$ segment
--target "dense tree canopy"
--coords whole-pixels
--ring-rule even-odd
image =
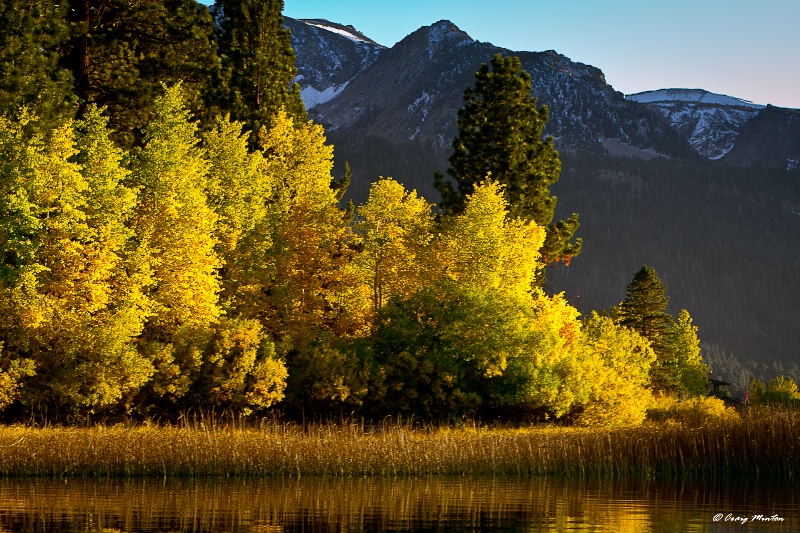
[[[216,64],[216,55],[212,41],[213,23],[207,8],[193,0],[147,0],[136,2],[117,0],[68,0],[66,18],[69,28],[69,37],[61,44],[60,65],[72,74],[75,95],[80,103],[79,118],[91,104],[108,107],[111,128],[117,141],[127,146],[138,141],[139,130],[151,121],[156,113],[153,104],[161,89],[161,83],[181,82],[191,109],[197,116],[202,116],[204,95],[209,78]]]
[[[67,4],[43,0],[36,1],[0,0],[0,90],[0,114],[11,117],[19,115],[23,107],[46,129],[53,128],[74,112],[77,100],[72,93],[72,80],[70,72],[58,66],[60,48],[68,37],[68,27],[65,17]]]

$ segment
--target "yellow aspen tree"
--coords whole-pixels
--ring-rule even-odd
[[[422,288],[426,282],[422,260],[432,236],[433,217],[430,204],[423,198],[417,196],[416,191],[409,192],[398,182],[390,178],[382,178],[372,185],[367,202],[357,208],[355,228],[360,250],[349,267],[369,289],[373,315],[392,297],[407,297]]]
[[[275,181],[272,175],[263,171],[264,159],[261,151],[251,151],[248,147],[249,132],[243,132],[243,124],[226,118],[217,118],[215,128],[203,134],[203,144],[209,166],[206,187],[207,201],[218,217],[215,227],[216,249],[223,265],[220,270],[221,306],[227,315],[212,325],[212,334],[204,352],[201,373],[192,390],[199,402],[226,408],[236,408],[244,412],[270,407],[283,398],[287,374],[285,363],[276,356],[273,342],[253,313],[242,316],[247,297],[252,296],[247,283],[255,271],[261,268],[265,253],[272,245],[273,238],[267,218],[270,213],[268,207],[274,195]]]
[[[588,390],[581,385],[580,366],[576,349],[580,338],[579,312],[560,294],[549,296],[536,286],[535,280],[544,263],[539,251],[546,235],[545,228],[533,222],[509,216],[502,185],[490,180],[478,185],[467,198],[463,213],[447,218],[441,234],[433,244],[434,268],[441,268],[441,275],[452,282],[475,291],[500,294],[517,309],[518,318],[513,328],[525,349],[508,351],[493,387],[494,401],[501,404],[513,404],[546,411],[556,417],[564,415],[585,398]]]
[[[593,313],[584,321],[581,340],[582,373],[591,390],[579,419],[580,423],[587,426],[608,428],[636,426],[641,424],[645,417],[647,408],[653,398],[649,388],[651,365],[655,363],[656,356],[649,341],[633,330],[615,323],[613,319]]]
[[[374,340],[376,360],[385,379],[381,400],[405,412],[441,417],[451,417],[481,406],[513,406],[544,410],[556,416],[565,415],[581,396],[570,389],[579,378],[575,349],[579,336],[578,312],[560,295],[550,297],[532,286],[541,261],[538,251],[544,239],[544,229],[536,224],[509,217],[501,185],[484,181],[467,198],[463,213],[447,218],[439,234],[430,242],[424,263],[427,286],[405,298],[392,300],[379,314]]]
[[[447,218],[441,235],[435,242],[435,264],[440,265],[443,275],[457,283],[465,283],[482,290],[496,289],[509,294],[524,295],[529,293],[541,259],[538,251],[545,237],[545,229],[536,223],[508,217],[508,205],[503,195],[502,185],[491,181],[486,181],[476,187],[473,193],[467,196],[467,202],[463,214]]]
[[[37,257],[40,246],[40,235],[43,229],[41,212],[36,203],[34,181],[37,177],[33,169],[33,160],[36,150],[31,146],[32,142],[25,136],[23,129],[31,119],[23,114],[19,120],[13,121],[5,117],[0,117],[0,242],[3,254],[0,264],[0,282],[2,286],[0,294],[0,338],[0,367],[2,407],[6,407],[18,398],[21,384],[20,379],[35,374],[38,350],[31,332],[42,328],[49,317],[49,311],[45,297],[39,291],[38,275],[44,270]],[[16,369],[25,369],[21,375]]]
[[[278,337],[288,336],[297,339],[311,339],[320,331],[332,329],[339,316],[336,294],[342,283],[343,269],[349,256],[346,227],[343,212],[338,207],[335,192],[331,189],[333,148],[325,143],[324,128],[309,122],[297,125],[283,110],[274,118],[272,129],[260,132],[263,160],[261,171],[273,182],[272,194],[267,203],[267,214],[245,239],[245,271],[241,276],[240,295],[237,305],[242,316],[259,318],[267,330]]]
[[[508,378],[515,381],[519,388],[516,392],[518,400],[524,405],[544,409],[555,417],[559,417],[569,412],[572,407],[584,399],[587,391],[582,384],[582,372],[577,355],[577,350],[580,334],[579,312],[565,300],[562,294],[547,296],[538,287],[531,296],[532,318],[528,325],[531,341],[526,350],[521,356],[509,362]]]
[[[149,291],[153,304],[153,314],[145,329],[143,348],[157,369],[152,391],[157,396],[168,394],[174,399],[186,393],[202,363],[203,343],[207,341],[209,327],[220,315],[219,297],[220,285],[218,274],[221,262],[216,250],[215,226],[218,216],[208,204],[206,192],[208,163],[196,137],[196,128],[184,106],[180,84],[165,89],[165,94],[155,101],[156,117],[144,130],[145,146],[138,155],[133,172],[133,181],[140,189],[138,210],[134,226],[137,238],[149,248],[152,257],[154,282]]]
[[[251,151],[248,147],[249,132],[243,131],[243,123],[232,121],[227,117],[223,118],[217,117],[215,127],[203,135],[203,145],[208,163],[206,190],[208,204],[215,212],[218,218],[215,228],[218,253],[224,262],[223,269],[235,271],[237,255],[242,239],[262,223],[267,215],[267,202],[271,199],[274,189],[274,181],[270,175],[261,171],[264,157],[260,151]],[[263,235],[269,244],[269,235]]]
[[[3,339],[6,348],[28,356],[35,364],[36,376],[30,378],[22,394],[23,401],[30,404],[58,406],[66,412],[89,411],[110,407],[133,394],[151,377],[153,367],[137,353],[134,339],[141,332],[149,305],[141,290],[149,281],[146,266],[140,267],[136,251],[131,248],[131,234],[125,225],[136,202],[135,193],[123,185],[126,173],[121,166],[122,153],[109,142],[105,121],[96,109],[92,109],[78,126],[77,144],[72,123],[57,129],[47,138],[17,139],[21,147],[11,156],[17,166],[15,194],[28,198],[28,214],[36,214],[39,223],[24,229],[31,254],[8,261],[4,303],[13,305],[12,333]],[[11,251],[19,245],[9,242]]]

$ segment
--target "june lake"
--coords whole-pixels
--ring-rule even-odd
[[[146,479],[88,481],[84,480],[0,479],[0,531],[70,531],[93,532],[136,531],[237,532],[290,531],[608,531],[613,532],[800,531],[800,487],[797,481],[655,479],[575,480],[551,477],[543,478],[423,478],[401,479],[369,478],[321,478],[241,480],[209,479],[200,480]]]

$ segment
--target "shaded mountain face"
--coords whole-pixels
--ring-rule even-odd
[[[751,166],[757,165],[778,167],[790,170],[800,170],[800,110],[782,108],[767,106],[748,122],[742,125],[739,135],[732,149],[723,160],[732,164]]]

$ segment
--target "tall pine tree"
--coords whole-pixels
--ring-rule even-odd
[[[651,379],[655,389],[665,391],[674,389],[669,365],[673,358],[673,351],[670,345],[670,337],[674,324],[673,318],[667,311],[669,298],[666,294],[666,286],[652,267],[644,265],[633,277],[627,288],[625,300],[618,307],[618,322],[623,326],[631,328],[644,338],[649,340],[658,359],[651,370]]]
[[[666,294],[666,287],[653,268],[645,264],[633,277],[626,290],[626,296],[619,308],[619,322],[624,326],[629,327],[651,341],[656,349],[663,344],[673,324],[673,320],[667,311],[669,298]]]
[[[217,23],[217,43],[223,69],[221,83],[215,95],[218,104],[224,109],[229,110],[233,119],[243,121],[251,132],[251,141],[255,141],[263,126],[270,129],[279,110],[284,106],[289,117],[299,123],[307,119],[298,84],[292,82],[297,74],[294,51],[291,46],[290,31],[284,27],[282,12],[284,4],[282,0],[218,0],[214,7]]]
[[[66,9],[64,4],[47,1],[0,0],[0,115],[17,117],[24,106],[36,119],[35,123],[28,122],[28,127],[43,126],[47,131],[73,115],[76,101],[72,93],[72,81],[69,71],[58,67],[58,48],[68,37],[67,26],[64,19]]]
[[[438,172],[435,179],[436,186],[442,197],[441,206],[446,214],[463,212],[466,196],[471,194],[477,184],[489,178],[505,185],[505,195],[509,203],[510,215],[522,217],[548,227],[546,239],[541,251],[546,263],[567,262],[581,251],[581,239],[571,240],[579,225],[577,213],[568,219],[551,225],[557,201],[556,197],[550,195],[549,187],[558,181],[561,168],[558,152],[554,149],[551,136],[542,140],[543,128],[548,119],[548,107],[537,108],[537,99],[531,96],[531,76],[521,68],[519,57],[504,57],[498,54],[491,59],[491,65],[483,64],[477,73],[475,87],[467,89],[464,94],[464,105],[458,112],[458,134],[453,143],[454,152],[449,159],[450,167],[447,171],[453,182],[447,180]]]
[[[172,84],[180,81],[191,112],[196,116],[203,116],[203,103],[211,74],[217,63],[213,40],[213,23],[208,8],[192,0],[141,0],[134,2],[123,0],[67,0],[67,21],[69,25],[69,37],[61,46],[61,66],[72,73],[76,95],[80,101],[79,117],[83,116],[90,105],[106,106],[116,141],[128,146],[140,142],[140,130],[156,117],[155,100],[161,93],[161,82]]]

